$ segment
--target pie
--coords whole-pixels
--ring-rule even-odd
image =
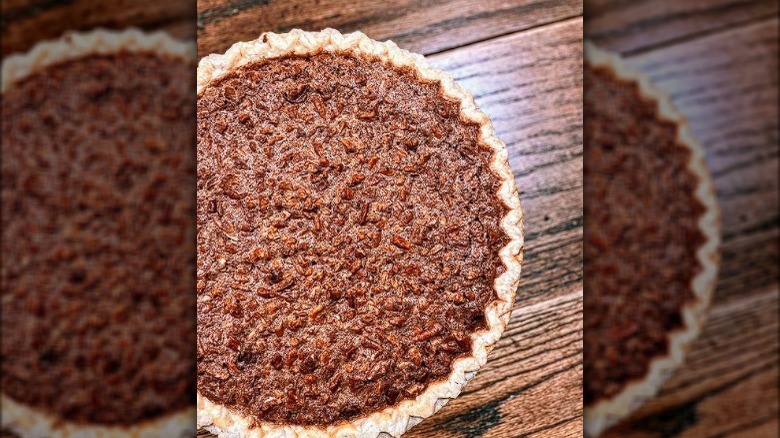
[[[2,68],[2,327],[1,366],[2,427],[22,437],[113,437],[192,436],[195,432],[195,210],[194,47],[160,33],[93,31],[39,44],[28,53],[5,58]]]
[[[642,75],[629,67],[617,57],[586,43],[584,72],[585,142],[584,194],[585,198],[584,275],[586,299],[584,313],[585,342],[584,393],[586,435],[594,437],[630,413],[654,394],[673,370],[681,364],[687,347],[700,331],[716,279],[719,241],[719,212],[701,146],[694,140],[684,119],[672,106],[669,98]]]
[[[397,437],[454,398],[484,362],[507,324],[519,279],[523,245],[521,206],[504,145],[495,136],[488,118],[448,75],[429,66],[424,58],[356,33],[344,35],[331,29],[320,32],[265,33],[256,41],[236,44],[224,54],[207,56],[198,65],[197,318],[198,425],[222,437],[294,436]]]

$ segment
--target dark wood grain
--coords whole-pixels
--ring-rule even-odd
[[[527,435],[553,437],[582,436],[582,201],[582,19],[576,18],[442,52],[428,58],[433,64],[452,74],[458,83],[473,94],[479,106],[490,116],[499,137],[506,143],[525,210],[526,234],[524,273],[510,324],[483,369],[465,388],[462,395],[449,403],[437,414],[424,421],[408,434],[413,437],[502,437]]]
[[[161,1],[157,0],[120,0],[110,1],[80,0],[3,0],[2,5],[2,16],[0,22],[0,29],[2,33],[2,55],[29,50],[36,42],[56,38],[68,31],[84,31],[99,27],[114,29],[124,29],[128,27],[137,27],[148,30],[164,30],[176,37],[183,39],[193,38],[195,34],[195,2],[190,0]]]
[[[679,110],[686,115],[696,138],[703,144],[721,207],[723,233],[722,266],[715,300],[742,299],[747,294],[776,283],[780,272],[780,254],[778,250],[779,221],[778,170],[778,19],[773,19],[630,58],[630,62],[649,75],[657,85],[669,92]]]
[[[721,273],[710,316],[702,335],[694,344],[683,367],[663,386],[659,394],[632,417],[609,433],[608,437],[689,437],[724,436],[776,437],[778,412],[778,281],[780,270],[780,233],[778,183],[778,18],[772,18],[676,44],[629,58],[629,62],[650,75],[656,84],[670,93],[676,105],[688,118],[695,135],[704,146],[721,207],[723,234]]]
[[[316,31],[330,26],[344,32],[359,30],[378,40],[391,39],[403,47],[418,53],[427,54],[577,16],[582,14],[582,0],[486,0],[482,1],[462,0],[398,0],[379,2],[368,0],[337,0],[326,2],[315,0],[199,0],[198,5],[198,53],[200,57],[213,53],[222,53],[234,43],[256,39],[263,31],[284,32],[295,28]]]
[[[625,54],[646,50],[660,45],[672,45],[701,34],[716,33],[769,17],[775,17],[778,12],[778,0],[772,0],[587,0],[585,4],[585,15],[586,19],[585,32],[586,37],[607,49]]]

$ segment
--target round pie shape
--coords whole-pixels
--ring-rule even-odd
[[[488,118],[447,74],[430,67],[424,58],[400,49],[391,42],[375,42],[359,32],[345,35],[331,29],[320,32],[265,33],[256,41],[236,44],[223,55],[212,55],[200,60],[198,75],[198,426],[226,437],[307,436],[372,437],[400,435],[453,399],[484,362],[507,324],[519,279],[523,244],[521,206],[504,145],[495,136]]]
[[[99,31],[69,34],[56,41],[39,43],[28,53],[6,57],[2,66],[3,120],[3,190],[2,355],[3,362],[2,427],[22,437],[127,437],[192,436],[195,432],[193,304],[194,275],[193,244],[195,231],[193,220],[195,169],[192,138],[177,142],[157,137],[169,127],[185,128],[194,115],[188,80],[195,65],[193,46],[159,33]],[[157,152],[167,147],[176,149],[165,163]],[[174,266],[147,266],[168,259]],[[157,250],[158,256],[143,256]],[[147,225],[133,225],[147,219]]]
[[[585,52],[585,194],[587,201],[585,211],[585,332],[584,415],[586,436],[595,437],[628,415],[656,393],[663,382],[683,361],[686,350],[702,328],[717,276],[719,238],[719,211],[701,146],[693,139],[684,117],[675,110],[668,96],[620,59],[586,41]]]

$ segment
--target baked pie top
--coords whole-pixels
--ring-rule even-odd
[[[440,80],[425,77],[412,65],[399,65],[387,54],[342,44],[347,36],[328,31],[317,34],[298,32],[280,36],[269,34],[250,45],[263,51],[282,44],[289,49],[278,56],[245,56],[253,47],[239,46],[242,61],[233,60],[230,68],[216,67],[223,58],[205,58],[198,70],[220,71],[218,77],[198,80],[198,364],[199,416],[217,432],[257,435],[291,426],[296,433],[313,430],[331,434],[355,424],[358,431],[405,431],[415,403],[426,403],[427,416],[441,396],[425,395],[432,388],[450,386],[453,374],[457,379],[456,395],[465,379],[460,363],[470,363],[492,335],[486,333],[503,330],[517,282],[520,254],[519,205],[509,169],[494,164],[503,158],[493,142],[484,142],[486,121],[463,116],[462,100],[448,96]],[[360,35],[359,43],[385,47]],[[305,40],[294,50],[288,42],[295,38]],[[375,419],[394,415],[393,424]]]
[[[698,177],[685,169],[691,158],[691,151],[677,141],[677,124],[667,120],[658,120],[657,103],[640,96],[637,84],[619,80],[611,70],[585,65],[585,98],[589,113],[586,120],[586,184],[584,193],[589,202],[585,209],[585,217],[588,222],[584,248],[586,260],[585,285],[589,295],[585,305],[585,325],[589,338],[585,351],[587,373],[584,382],[584,400],[587,405],[615,396],[629,381],[645,376],[654,357],[669,353],[668,333],[683,327],[682,308],[696,299],[690,281],[703,270],[695,254],[707,238],[697,225],[706,208],[695,196]]]
[[[717,208],[700,146],[691,137],[684,119],[675,112],[666,96],[616,58],[588,45],[584,69],[585,145],[584,196],[590,201],[585,204],[584,269],[585,293],[584,326],[587,338],[585,343],[584,394],[586,433],[593,436],[631,411],[654,393],[673,368],[682,362],[685,347],[700,329],[715,280],[718,241]]]

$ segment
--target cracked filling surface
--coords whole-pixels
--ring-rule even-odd
[[[447,379],[457,358],[471,355],[472,334],[486,328],[485,308],[497,298],[493,282],[505,269],[497,252],[510,241],[498,224],[508,210],[497,196],[501,180],[489,167],[493,151],[478,142],[479,126],[459,119],[459,104],[444,97],[439,84],[421,81],[412,70],[397,68],[367,57],[325,52],[304,57],[290,56],[248,64],[209,84],[198,97],[197,280],[197,344],[198,390],[205,397],[255,420],[280,424],[331,425],[370,414],[421,394],[430,384]]]

